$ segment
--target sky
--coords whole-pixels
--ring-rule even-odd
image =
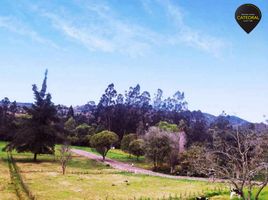
[[[184,92],[190,110],[199,110],[216,115],[221,114],[223,110],[228,114],[238,116],[252,122],[262,122],[268,117],[268,14],[268,2],[264,0],[241,1],[209,0],[198,1],[194,0],[95,0],[59,0],[55,1],[39,0],[0,0],[0,98],[7,97],[18,102],[33,102],[33,94],[30,86],[35,83],[40,87],[44,76],[45,69],[48,69],[48,90],[51,94],[55,104],[76,105],[82,105],[92,100],[98,102],[108,84],[114,83],[117,91],[124,94],[125,90],[139,83],[142,90],[150,91],[152,98],[158,88],[162,88],[165,97],[171,96],[178,90]],[[252,3],[259,7],[262,12],[262,18],[259,24],[250,34],[246,34],[235,21],[234,14],[237,8],[243,3]]]

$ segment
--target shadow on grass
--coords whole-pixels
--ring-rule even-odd
[[[70,161],[68,165],[70,167],[81,169],[109,169],[111,168],[107,166],[94,160],[87,159],[79,160],[74,159]]]
[[[57,160],[49,159],[47,158],[34,161],[32,158],[20,158],[16,157],[15,159],[14,157],[14,161],[20,163],[27,163],[38,164],[46,162],[47,163],[55,163],[59,162]]]

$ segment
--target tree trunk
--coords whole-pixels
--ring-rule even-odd
[[[65,175],[65,166],[62,166],[62,174]]]
[[[33,159],[36,163],[37,159],[37,153],[34,153],[34,159]]]
[[[259,189],[256,194],[255,199],[255,200],[259,200],[258,199],[261,192],[268,183],[268,181],[267,179]]]
[[[170,174],[173,174],[174,170],[174,168],[171,164],[170,169]]]
[[[157,166],[156,159],[155,157],[153,161],[154,166],[154,170],[156,170]]]
[[[248,193],[247,199],[250,200],[251,200],[251,190],[249,190]]]

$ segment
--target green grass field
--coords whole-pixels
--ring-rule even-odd
[[[119,149],[112,149],[108,152],[107,157],[118,161],[125,162],[131,164],[133,163],[135,166],[140,167],[146,169],[152,169],[153,167],[152,163],[146,161],[144,156],[139,157],[139,160],[137,160],[135,156],[129,154]],[[95,149],[88,147],[83,147],[75,146],[74,148],[78,149],[83,150],[94,153],[99,155],[96,151]]]
[[[72,200],[85,199],[91,199],[95,200],[100,199],[139,199],[140,197],[154,199],[166,198],[170,195],[175,196],[175,195],[185,197],[193,196],[208,191],[212,191],[218,188],[224,189],[225,185],[218,183],[213,183],[197,181],[177,180],[172,179],[132,174],[118,171],[100,163],[78,156],[74,155],[72,160],[67,167],[67,173],[64,177],[61,173],[61,169],[60,165],[57,161],[55,156],[49,155],[40,155],[37,163],[32,162],[33,155],[29,153],[18,154],[14,152],[13,156],[20,170],[21,176],[33,195],[39,200],[68,199]],[[12,199],[16,199],[16,195],[14,189],[10,183],[9,171],[6,159],[6,152],[0,151],[1,158],[0,169],[1,180],[0,185],[0,200]],[[118,160],[120,159],[124,160],[123,156],[128,156],[127,154],[123,154],[119,151],[114,150],[110,152],[109,157],[115,156]],[[221,196],[216,196],[210,199],[224,200],[229,198],[228,194]],[[265,200],[264,192],[260,199]],[[5,144],[0,142],[1,149]],[[266,188],[266,196],[268,192],[268,189]]]
[[[6,200],[7,199],[16,199],[15,189],[12,183],[11,183],[9,171],[7,160],[7,157],[5,152],[2,152],[0,149],[0,199]],[[5,143],[0,142],[0,148],[2,148],[4,144]]]

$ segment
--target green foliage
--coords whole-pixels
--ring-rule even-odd
[[[16,119],[15,114],[17,110],[17,106],[16,101],[15,101],[11,103],[9,99],[6,97],[0,101],[0,140],[11,140],[16,129]]]
[[[145,151],[144,153],[144,140],[140,139],[136,139],[138,140],[132,140],[134,141],[130,142],[129,147],[129,152],[134,155],[137,156],[137,161],[139,157],[140,156],[144,155]]]
[[[131,134],[124,135],[124,136],[121,141],[121,149],[126,152],[129,152],[129,146],[132,141],[136,139],[137,139],[137,135],[133,133]]]
[[[108,131],[107,130],[96,134],[91,137],[91,141],[90,142],[92,147],[94,147],[97,151],[97,152],[101,154],[103,158],[104,161],[108,152],[114,144],[118,141],[118,137],[114,132]]]
[[[79,143],[79,138],[76,136],[67,136],[67,141],[71,143],[69,144],[75,144]]]
[[[90,145],[90,140],[92,135],[94,134],[95,130],[93,127],[88,125],[89,124],[84,123],[82,124],[81,124],[75,128],[75,133],[78,139],[76,143],[72,143],[74,144],[83,145],[81,146],[86,146]]]
[[[85,123],[84,123],[82,124],[81,124],[75,128],[76,131],[79,136],[93,135],[94,133],[94,128]]]
[[[154,164],[154,168],[156,168],[160,165],[158,164],[162,164],[167,154],[168,155],[171,151],[171,146],[170,141],[167,135],[158,128],[156,127],[151,127],[145,136],[145,154],[148,159],[152,160]]]
[[[177,173],[181,174],[179,175],[196,176],[204,176],[204,175],[201,171],[201,170],[196,168],[196,160],[201,156],[199,155],[204,155],[204,147],[201,146],[196,144],[197,145],[192,145],[187,151],[183,152],[180,158],[180,162]]]
[[[88,125],[89,124],[84,123],[77,126],[77,124],[74,118],[72,117],[71,117],[65,122],[64,126],[67,136],[68,141],[73,145],[77,145],[86,146],[90,145],[90,139],[93,134],[94,134],[95,130],[93,127]]]
[[[169,123],[165,121],[161,121],[156,125],[163,131],[174,132],[178,132],[179,130],[178,126],[175,124]]]
[[[54,153],[54,148],[56,140],[56,132],[54,126],[54,124],[58,121],[56,108],[55,107],[51,100],[51,95],[46,92],[47,84],[46,86],[47,76],[47,71],[46,71],[44,80],[40,92],[35,84],[32,89],[34,93],[35,101],[31,108],[27,108],[27,113],[32,117],[24,120],[23,125],[20,129],[16,134],[13,141],[7,146],[8,150],[16,149],[19,152],[30,152],[34,153],[34,160],[36,160],[37,154],[50,154]]]
[[[70,117],[64,124],[64,126],[65,130],[69,132],[69,133],[74,132],[74,131],[76,127],[76,122],[74,118],[72,117]]]

